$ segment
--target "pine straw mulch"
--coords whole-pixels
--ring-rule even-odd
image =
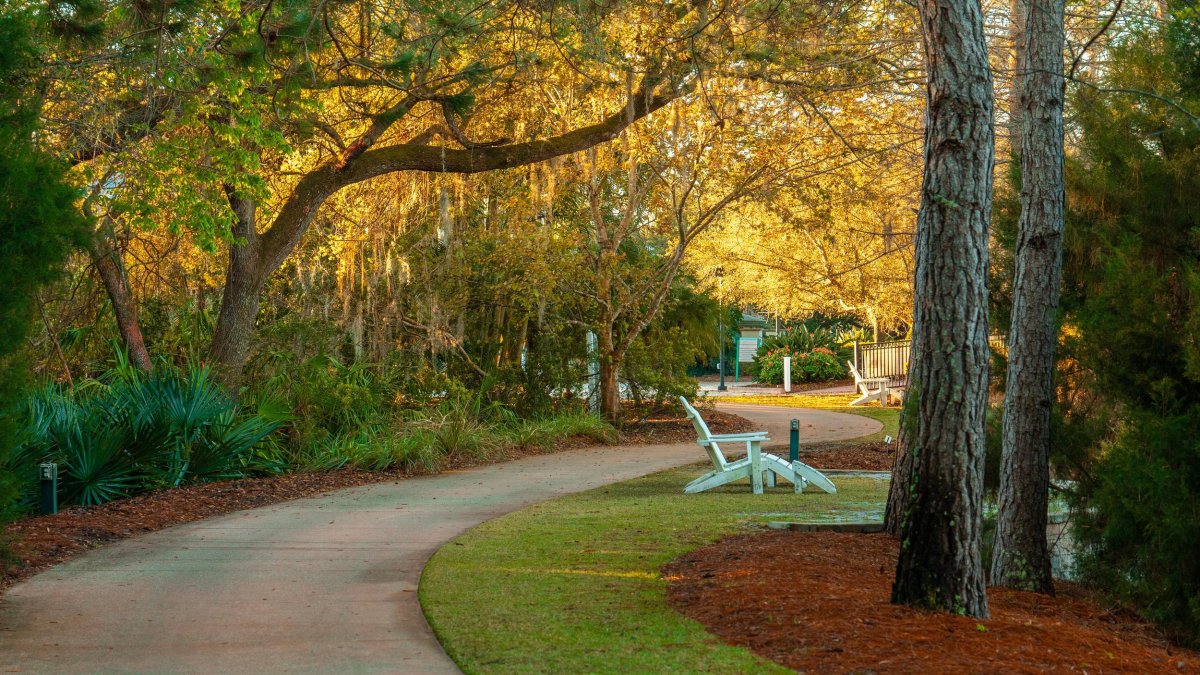
[[[657,412],[637,414],[638,421],[622,429],[622,438],[624,442],[635,444],[669,444],[695,441],[697,436],[694,428],[686,417],[681,417],[674,413]],[[737,433],[757,430],[755,424],[740,416],[708,408],[701,408],[700,413],[712,431],[716,433]]]
[[[11,552],[11,560],[0,560],[0,592],[43,570],[96,547],[125,538],[228,513],[326,493],[343,488],[399,480],[427,472],[415,469],[373,472],[350,469],[249,478],[166,489],[93,507],[72,507],[52,515],[27,518],[11,523],[1,533]],[[694,441],[695,433],[687,418],[670,415],[651,416],[643,422],[625,427],[620,444],[639,445]],[[596,445],[595,441],[583,435],[563,439],[550,448],[516,447],[495,451],[483,457],[457,454],[445,458],[439,470],[453,470]],[[747,430],[753,425],[741,416],[705,409],[704,417],[718,433],[733,433]]]
[[[1097,673],[1200,672],[1200,654],[1171,646],[1148,624],[1131,612],[1102,606],[1087,590],[1070,583],[1057,584],[1057,598],[1003,589],[989,589],[990,619],[981,620],[890,605],[889,598],[898,552],[897,541],[887,535],[820,532],[767,531],[734,536],[685,555],[663,568],[670,604],[730,644],[744,646],[766,658],[802,672],[839,673],[1015,673],[1078,672]]]
[[[896,444],[890,445],[881,441],[853,444],[824,444],[800,447],[800,460],[818,469],[876,471],[892,471]]]

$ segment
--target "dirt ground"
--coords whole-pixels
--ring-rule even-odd
[[[393,471],[377,473],[348,469],[303,473],[200,484],[158,491],[93,507],[72,507],[53,515],[27,518],[9,524],[1,533],[10,550],[9,560],[0,559],[0,592],[35,573],[106,543],[184,523],[233,512],[321,494],[343,488],[373,483],[401,480],[415,474],[411,472]],[[661,444],[695,440],[695,432],[687,418],[659,415],[623,429],[621,443],[636,445]],[[442,469],[459,469],[481,464],[510,460],[525,456],[595,445],[595,441],[585,436],[564,439],[551,448],[514,448],[490,455],[485,459],[462,456],[447,457]],[[749,430],[753,425],[743,417],[714,410],[703,410],[705,418],[717,433],[732,433]]]
[[[800,672],[825,673],[1200,673],[1200,654],[1171,646],[1147,623],[1130,612],[1100,604],[1085,588],[1060,582],[1056,598],[1002,589],[989,589],[990,619],[981,620],[890,605],[889,595],[898,553],[897,541],[887,535],[817,532],[766,531],[729,538],[685,555],[665,567],[669,602],[680,612],[702,623],[712,634]]]

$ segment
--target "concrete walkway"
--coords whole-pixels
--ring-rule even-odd
[[[61,673],[276,672],[351,673],[458,673],[429,630],[417,601],[416,588],[423,565],[436,550],[458,534],[483,521],[552,497],[703,460],[703,453],[694,443],[630,448],[590,448],[422,478],[347,489],[327,495],[237,513],[133,538],[90,552],[12,588],[0,601],[0,671]],[[792,416],[800,417],[806,443],[857,437],[879,431],[879,421],[817,410],[728,407],[772,430],[784,430]]]

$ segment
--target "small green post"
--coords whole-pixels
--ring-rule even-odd
[[[57,496],[58,476],[57,463],[41,463],[39,467],[40,497],[40,515],[46,515],[53,514],[58,512]]]
[[[797,418],[792,418],[790,425],[789,454],[789,461],[794,462],[798,461],[799,431],[799,423]]]

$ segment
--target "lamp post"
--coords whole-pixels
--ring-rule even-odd
[[[719,333],[718,337],[719,351],[719,383],[717,390],[722,392],[727,391],[727,387],[725,383],[725,357],[724,340],[725,336],[724,319],[723,296],[723,268],[717,267],[714,272],[718,280],[720,301],[719,314]]]

